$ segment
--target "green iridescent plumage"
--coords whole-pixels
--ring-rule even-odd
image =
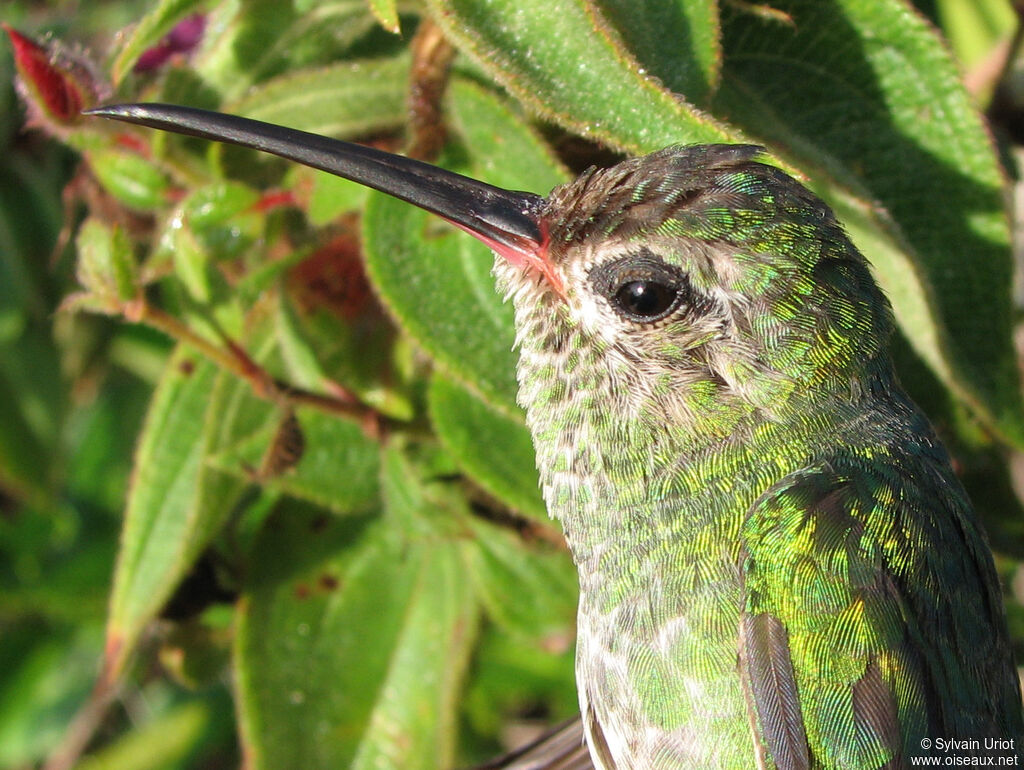
[[[579,568],[581,589],[577,674],[594,762],[604,768],[766,767],[872,768],[905,766],[927,738],[1022,738],[1020,698],[992,559],[972,510],[930,426],[897,385],[886,350],[892,327],[889,307],[859,255],[823,203],[782,172],[753,161],[754,147],[676,147],[587,176],[553,192],[541,217],[550,233],[547,257],[565,287],[561,292],[499,259],[495,271],[516,305],[521,387],[549,511],[561,521]],[[632,316],[616,292],[635,282],[667,283],[679,297],[667,313],[654,319]]]
[[[886,350],[893,327],[889,307],[861,257],[825,204],[781,171],[754,161],[759,149],[745,146],[676,147],[585,175],[547,197],[507,191],[380,151],[229,116],[164,105],[124,105],[93,111],[104,116],[255,147],[370,185],[445,217],[496,249],[496,277],[514,302],[520,362],[518,376],[548,509],[561,522],[580,573],[577,678],[590,756],[604,770],[673,770],[677,768],[871,769],[910,767],[917,756],[955,764],[1018,764],[1023,736],[1021,701],[992,557],[968,500],[928,422],[897,385]],[[582,767],[573,724],[504,767]]]

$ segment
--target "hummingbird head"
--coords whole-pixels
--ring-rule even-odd
[[[542,339],[549,348],[597,348],[619,392],[655,408],[641,410],[662,415],[699,408],[700,401],[734,399],[759,408],[776,409],[793,394],[828,388],[847,392],[862,388],[891,331],[890,307],[871,276],[865,259],[854,247],[826,204],[781,170],[754,160],[762,149],[745,145],[675,146],[601,170],[592,170],[551,192],[538,216],[547,238],[541,255],[557,286],[499,262],[495,271],[516,302],[522,346]]]
[[[128,104],[89,110],[91,114],[255,148],[348,178],[432,211],[483,241],[500,255],[495,274],[515,301],[522,370],[543,358],[544,374],[572,389],[574,362],[584,353],[590,358],[586,379],[603,379],[607,387],[661,413],[732,399],[769,409],[797,389],[858,388],[892,329],[888,305],[871,277],[865,262],[822,201],[782,171],[754,160],[761,148],[743,145],[676,146],[602,170],[592,169],[543,198],[532,193],[505,190],[408,158],[312,134],[224,114],[161,104]],[[521,384],[531,378],[521,370]],[[522,399],[530,404],[529,387]]]

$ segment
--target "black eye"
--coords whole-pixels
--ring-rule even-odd
[[[677,313],[702,314],[709,311],[713,302],[692,286],[689,276],[680,266],[671,264],[645,246],[635,251],[593,266],[588,275],[590,286],[595,293],[604,298],[621,318],[637,324],[652,324]]]
[[[660,320],[676,308],[680,293],[677,286],[648,279],[639,279],[625,282],[618,287],[613,296],[613,302],[623,313],[634,320],[650,322]]]

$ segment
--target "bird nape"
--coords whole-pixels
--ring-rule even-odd
[[[580,575],[576,679],[590,761],[598,768],[893,768],[948,758],[953,744],[964,763],[985,763],[993,739],[1008,741],[1016,763],[1023,734],[1021,700],[993,559],[975,514],[927,420],[899,387],[888,355],[891,310],[862,257],[824,203],[781,170],[758,161],[759,148],[741,145],[677,146],[585,174],[545,196],[504,190],[401,156],[241,118],[168,105],[136,104],[99,108],[91,114],[261,149],[359,182],[434,212],[492,247],[498,284],[514,303],[519,356],[517,376],[548,510],[561,524]],[[589,761],[571,746],[579,723],[494,767],[582,767]]]

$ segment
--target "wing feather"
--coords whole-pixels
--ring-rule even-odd
[[[763,742],[762,751],[770,754],[777,770],[805,770],[810,767],[810,758],[798,691],[789,648],[787,631],[779,619],[768,613],[750,614],[744,613],[741,619],[740,638],[740,659],[749,695],[761,730],[756,741]]]

